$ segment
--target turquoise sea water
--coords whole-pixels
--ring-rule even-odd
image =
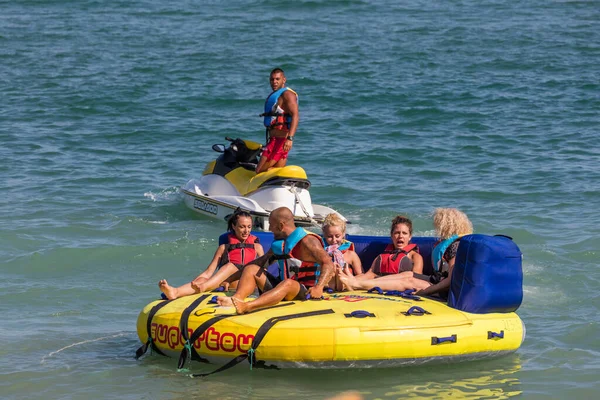
[[[343,390],[359,390],[365,398],[567,398],[597,398],[600,392],[599,200],[600,192],[598,129],[600,122],[600,3],[593,1],[284,1],[54,1],[1,1],[0,6],[0,278],[3,283],[0,292],[0,389],[3,398],[117,398],[121,399],[236,398],[323,398]],[[187,282],[206,266],[225,224],[197,216],[184,206],[177,187],[201,172],[214,155],[209,147],[227,135],[262,141],[264,133],[258,115],[268,91],[268,73],[276,65],[286,70],[289,85],[300,94],[301,124],[289,161],[305,168],[312,183],[313,201],[335,208],[352,220],[351,233],[386,234],[391,217],[402,212],[414,219],[417,235],[432,235],[430,214],[434,207],[453,206],[468,212],[478,233],[511,235],[524,253],[525,299],[518,313],[527,325],[527,340],[516,354],[491,361],[386,370],[295,371],[234,370],[199,381],[175,370],[175,360],[154,356],[136,362],[132,357],[139,344],[134,328],[138,311],[159,293],[155,283],[162,277],[175,284]]]

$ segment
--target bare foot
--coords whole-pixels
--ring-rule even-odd
[[[340,275],[339,273],[339,278],[343,284],[346,289],[350,291],[354,290],[359,287],[358,286],[358,282],[356,278],[352,275],[348,273],[345,271],[341,271]]]
[[[204,291],[202,283],[194,281],[191,282],[191,286],[195,291],[196,293],[200,293]]]
[[[158,285],[160,290],[164,293],[167,298],[167,299],[172,300],[177,298],[177,289],[173,287],[170,286],[165,279],[163,279],[159,281]]]
[[[225,296],[219,296],[217,299],[219,306],[226,307],[233,307],[234,305],[231,297]]]
[[[219,296],[217,300],[218,304],[221,306],[228,307],[232,307],[232,305],[235,309],[237,314],[245,314],[247,311],[247,306],[245,302],[234,297],[220,296]]]
[[[244,314],[248,312],[248,307],[247,303],[232,296],[231,299],[236,310],[237,314]]]

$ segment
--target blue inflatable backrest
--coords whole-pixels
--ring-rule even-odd
[[[519,248],[510,238],[503,236],[491,236],[479,234],[466,235],[460,240],[451,279],[451,286],[448,299],[448,305],[456,309],[472,313],[506,313],[516,311],[522,302],[523,294],[522,254]]]
[[[363,266],[363,270],[366,271],[370,268],[373,261],[377,256],[383,252],[385,248],[391,241],[390,237],[376,236],[348,235],[346,239],[353,242],[355,246],[355,250],[361,260]],[[431,257],[433,246],[436,242],[436,238],[430,237],[413,237],[411,242],[419,245],[419,251],[424,260],[424,274],[431,275],[433,272]],[[252,234],[258,237],[266,253],[269,250],[274,238],[272,232],[252,232]],[[219,244],[223,244],[227,243],[227,239],[228,233],[224,233],[219,238]],[[277,267],[275,263],[274,266],[270,266],[268,270],[275,275],[277,274]]]
[[[348,234],[347,239],[353,242],[355,246],[355,250],[361,260],[364,272],[365,271],[369,270],[375,258],[383,252],[387,245],[391,243],[391,237],[375,236],[349,235]],[[436,238],[430,237],[413,237],[411,241],[419,246],[419,252],[422,256],[424,260],[424,274],[431,275],[433,272],[431,257],[433,246],[436,242]]]

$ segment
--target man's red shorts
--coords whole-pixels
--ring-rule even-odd
[[[283,150],[284,145],[287,139],[285,137],[281,138],[277,137],[271,137],[263,151],[262,156],[266,157],[268,161],[269,160],[278,161],[283,159],[287,159],[288,155],[288,151]]]

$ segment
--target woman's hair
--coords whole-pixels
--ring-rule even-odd
[[[435,208],[433,215],[433,224],[437,234],[442,239],[446,239],[454,235],[464,235],[473,233],[473,227],[471,222],[468,218],[466,214],[455,208]]]
[[[409,230],[409,232],[412,237],[413,228],[411,219],[405,216],[399,215],[392,220],[390,231],[390,235],[394,232],[394,227],[398,224],[404,224],[408,226]]]
[[[331,226],[339,226],[344,234],[346,231],[346,222],[339,214],[335,213],[329,213],[325,218],[322,225],[322,229],[326,229],[324,228]]]
[[[234,226],[237,224],[239,217],[247,217],[251,219],[252,219],[252,217],[249,213],[238,208],[234,212],[228,219],[227,222],[227,229],[230,233],[234,231]]]

